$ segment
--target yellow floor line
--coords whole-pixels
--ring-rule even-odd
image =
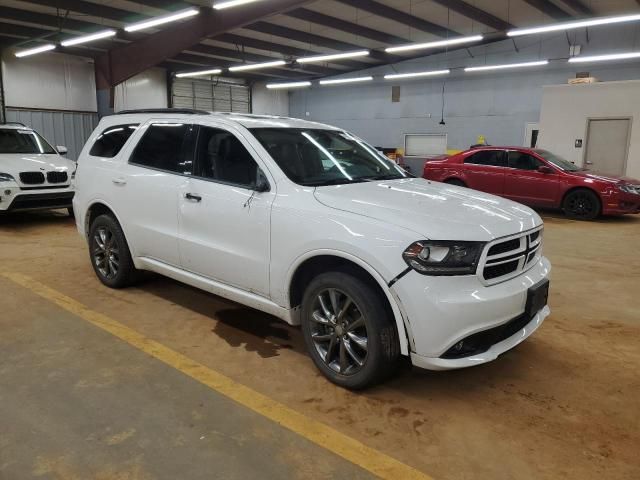
[[[115,336],[140,350],[174,368],[240,404],[292,431],[379,477],[384,479],[401,480],[415,479],[434,480],[429,476],[326,425],[310,418],[201,364],[167,347],[104,315],[93,310],[65,295],[25,275],[12,272],[0,272],[0,275],[52,302],[78,317]]]

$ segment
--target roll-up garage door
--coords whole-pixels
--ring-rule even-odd
[[[243,83],[220,79],[214,80],[186,78],[174,78],[172,84],[172,107],[177,108],[191,108],[209,111],[251,113],[250,106],[250,88]]]

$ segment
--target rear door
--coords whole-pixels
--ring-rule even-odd
[[[539,171],[539,167],[548,165],[536,157],[525,152],[510,150],[508,154],[508,168],[506,172],[504,196],[521,203],[536,206],[555,206],[559,188],[559,175],[554,168],[549,167],[552,173],[546,173]]]
[[[185,156],[187,141],[194,127],[181,121],[164,120],[148,124],[140,128],[140,139],[130,153],[127,163],[123,163],[111,179],[115,191],[110,196],[125,225],[129,243],[136,256],[155,259],[174,266],[179,266],[178,235],[178,198],[180,187],[186,183],[192,172],[192,162]]]
[[[503,195],[504,189],[506,162],[506,155],[504,151],[500,150],[481,150],[468,156],[464,160],[465,179],[468,187],[485,192],[497,195]]]

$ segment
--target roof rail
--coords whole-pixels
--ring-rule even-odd
[[[21,126],[27,128],[25,127],[27,126],[20,122],[2,122],[0,125],[16,125]]]
[[[137,113],[150,114],[162,113],[165,114],[181,114],[204,115],[208,115],[212,112],[202,110],[179,108],[152,108],[148,109],[141,109],[125,110],[114,113],[114,115],[137,114]]]

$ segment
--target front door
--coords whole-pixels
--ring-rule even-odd
[[[588,125],[587,140],[584,167],[588,170],[611,175],[624,175],[626,168],[626,164],[629,146],[629,135],[632,121],[628,118],[621,119],[590,119]]]
[[[480,150],[464,159],[465,178],[468,187],[474,189],[497,195],[502,195],[504,190],[506,159],[506,155],[504,151],[498,150]]]
[[[555,205],[559,187],[559,176],[555,169],[549,167],[551,172],[547,173],[539,171],[539,167],[547,165],[534,156],[524,152],[516,151],[508,151],[508,167],[506,171],[504,196],[508,198],[528,205],[539,206],[551,206]]]
[[[275,184],[270,181],[270,191],[257,192],[255,188],[264,171],[253,148],[240,133],[221,127],[199,126],[194,161],[194,174],[181,189],[179,220],[179,242],[182,267],[186,270],[235,287],[265,296],[269,294],[270,228],[270,213],[275,194]]]

